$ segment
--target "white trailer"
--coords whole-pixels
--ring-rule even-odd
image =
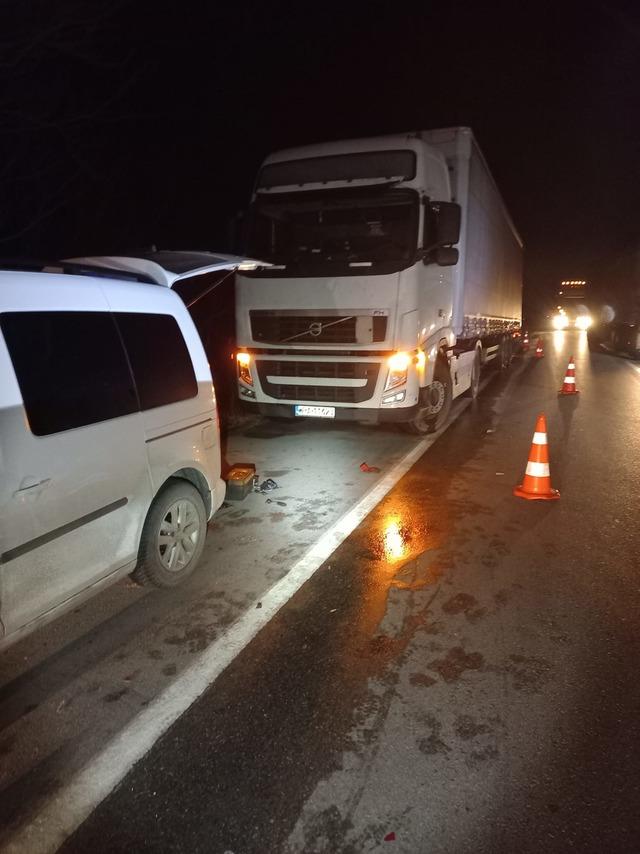
[[[277,152],[268,157],[258,174],[249,215],[248,254],[269,263],[237,276],[236,288],[239,396],[265,415],[319,417],[371,422],[396,421],[421,434],[438,428],[446,418],[453,398],[465,392],[476,395],[482,365],[494,359],[507,366],[521,325],[522,243],[469,128],[452,128],[409,134],[329,143]]]

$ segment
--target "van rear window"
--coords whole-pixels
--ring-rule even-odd
[[[36,435],[43,436],[127,415],[138,411],[138,399],[122,343],[112,315],[106,312],[65,312],[13,312],[0,315],[0,326],[15,370],[31,431]]]
[[[180,329],[174,317],[167,315],[132,313],[114,313],[116,321],[121,333],[129,358],[139,396],[141,409],[145,410],[185,400],[197,396],[198,388],[190,355]]]

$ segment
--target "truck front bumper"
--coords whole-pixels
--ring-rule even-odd
[[[419,408],[417,404],[413,406],[400,408],[365,408],[335,407],[335,419],[316,419],[320,421],[348,421],[368,424],[391,423],[405,423],[415,417]],[[246,411],[257,412],[266,417],[288,418],[292,419],[296,418],[293,404],[245,403]]]

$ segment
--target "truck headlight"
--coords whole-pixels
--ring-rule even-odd
[[[238,375],[239,379],[248,385],[253,385],[253,380],[250,369],[251,357],[249,353],[245,352],[239,352],[236,354],[236,358],[238,369]]]
[[[592,324],[592,319],[590,315],[579,315],[576,320],[575,324],[578,329],[584,330],[588,329]]]
[[[388,367],[389,371],[385,387],[385,390],[392,389],[407,382],[408,370],[413,358],[407,353],[402,351],[393,354],[388,359]]]

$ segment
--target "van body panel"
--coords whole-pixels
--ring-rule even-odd
[[[144,441],[140,413],[48,436],[35,436],[25,427],[26,417],[22,406],[0,409],[0,564],[3,623],[7,632],[20,628],[46,610],[59,604],[136,557],[141,530],[152,496],[150,480],[145,457],[141,451]]]
[[[0,329],[0,649],[136,568],[142,529],[153,500],[165,481],[181,469],[196,470],[207,485],[211,514],[223,503],[225,486],[221,474],[218,415],[209,366],[197,331],[182,301],[174,292],[156,285],[81,276],[15,272],[0,272],[0,314],[68,312],[113,315],[116,342],[127,348],[118,312],[171,316],[181,332],[196,381],[192,397],[145,410],[133,385],[130,390],[135,411],[76,426],[62,426],[82,422],[82,397],[77,390],[67,398],[54,395],[58,376],[44,384],[38,358],[42,341],[25,339],[17,318],[5,321],[6,341]],[[7,343],[20,350],[23,365],[28,365],[31,403],[23,401],[24,369],[19,382]],[[45,407],[45,426],[30,428],[28,410],[34,418],[34,406]],[[162,387],[163,374],[156,373],[153,361],[146,360],[146,374]],[[56,353],[55,325],[43,325],[45,338]],[[47,423],[50,401],[56,401],[62,420]],[[95,350],[103,354],[102,364],[114,365],[110,350]],[[129,332],[130,350],[134,342],[144,349],[144,335],[136,339]],[[41,328],[24,319],[26,330]],[[63,392],[65,377],[61,370],[59,381]],[[115,360],[120,345],[112,345]],[[73,360],[64,369],[73,372]],[[128,363],[123,354],[120,370]],[[67,409],[60,400],[73,402]]]

